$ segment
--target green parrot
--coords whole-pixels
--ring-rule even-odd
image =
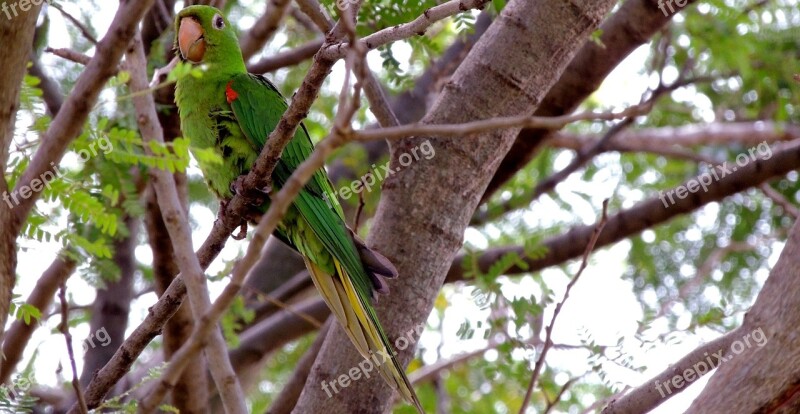
[[[176,83],[176,96],[183,134],[190,139],[194,148],[215,149],[224,161],[222,165],[205,162],[198,157],[198,163],[210,188],[224,203],[242,188],[240,177],[248,173],[271,133],[288,107],[286,101],[273,84],[264,77],[247,73],[234,29],[217,8],[198,5],[185,8],[176,17],[176,40],[179,58],[197,65],[204,65],[205,71],[201,78],[186,76]],[[300,253],[319,292],[361,355],[368,359],[377,353],[387,359],[377,366],[381,376],[422,414],[421,404],[404,372],[370,302],[376,294],[389,292],[384,278],[395,278],[398,272],[388,259],[367,247],[345,224],[343,212],[324,169],[319,169],[293,202],[273,234]],[[313,152],[313,144],[304,125],[300,125],[293,138],[285,148],[272,176],[272,186],[278,188],[284,185],[292,173]],[[263,212],[270,206],[267,196],[265,203],[257,208]]]

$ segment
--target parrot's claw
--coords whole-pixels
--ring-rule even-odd
[[[249,194],[254,201],[250,203],[254,206],[260,206],[264,204],[269,198],[272,191],[272,186],[267,186],[266,188],[260,189],[255,189]],[[240,175],[231,183],[230,188],[231,192],[237,195],[245,196],[244,183],[247,175]]]
[[[242,240],[246,237],[248,229],[248,226],[246,221],[242,221],[240,228],[238,233],[231,236],[234,240]]]

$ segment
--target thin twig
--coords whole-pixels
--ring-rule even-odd
[[[324,43],[324,39],[317,39],[308,42],[298,47],[268,56],[254,63],[247,66],[250,73],[265,73],[274,71],[286,67],[295,65],[314,56],[314,55]]]
[[[570,281],[567,286],[562,299],[556,306],[549,324],[545,329],[546,335],[543,347],[536,361],[527,390],[519,411],[520,414],[524,414],[529,402],[534,388],[541,371],[546,356],[552,345],[552,332],[557,318],[564,304],[569,297],[569,294],[572,288],[577,282],[585,269],[588,265],[588,259],[608,219],[607,215],[608,199],[605,199],[602,205],[602,215],[586,247],[581,264],[576,274]]]
[[[789,201],[789,200],[776,190],[771,187],[769,183],[764,183],[759,186],[759,188],[765,195],[771,199],[778,205],[783,208],[784,212],[796,220],[796,219],[800,218],[800,209]]]
[[[154,71],[151,81],[149,85],[150,89],[154,89],[156,88],[165,81],[169,73],[176,67],[179,62],[179,59],[176,55],[166,66],[158,68]]]
[[[350,44],[356,45],[353,49],[358,60],[356,62],[354,66],[354,72],[366,95],[369,105],[369,109],[375,116],[381,127],[392,127],[400,124],[396,115],[392,109],[384,93],[384,89],[380,84],[375,76],[369,68],[365,61],[368,50],[365,45],[360,42],[356,31],[356,25],[357,13],[361,6],[361,1],[357,1],[344,10],[340,10],[341,17],[340,21],[346,22],[343,27],[347,34]]]
[[[423,34],[430,26],[439,21],[470,9],[482,9],[490,0],[451,0],[428,9],[413,21],[386,28],[363,38],[359,42],[370,51],[380,46],[403,39]],[[328,59],[341,59],[350,48],[351,44],[337,44],[330,46],[321,52],[322,56]]]
[[[602,138],[592,143],[578,151],[576,155],[566,167],[551,175],[537,184],[532,191],[521,196],[515,196],[492,208],[488,208],[477,213],[473,217],[470,223],[472,225],[480,225],[503,215],[514,210],[530,204],[544,194],[550,192],[559,184],[597,155],[604,152],[611,139],[622,131],[632,123],[635,118],[629,117],[614,125],[604,134]]]
[[[277,307],[284,310],[289,313],[299,317],[315,327],[316,328],[321,328],[323,323],[312,316],[304,312],[298,310],[293,306],[272,295],[261,292],[256,289],[249,286],[243,286],[247,289],[255,293],[257,298],[260,300],[265,300],[271,303]]]
[[[360,220],[365,204],[364,196],[364,192],[359,192],[359,202],[356,210],[354,214],[353,229],[354,232],[357,233],[360,226]]]
[[[88,65],[92,58],[82,53],[66,48],[61,48],[55,49],[48,47],[43,51],[73,62],[78,63],[82,65]]]
[[[563,395],[580,377],[576,377],[569,380],[562,386],[557,394],[553,400],[548,400],[547,405],[545,409],[542,414],[548,414],[551,410],[555,408],[558,403]]]
[[[68,304],[66,298],[66,282],[62,281],[59,292],[59,297],[61,304],[61,323],[59,324],[59,328],[65,339],[72,372],[72,385],[76,395],[81,414],[87,414],[88,410],[78,377],[72,342],[72,337],[69,331],[68,314],[69,313]]]
[[[499,117],[457,124],[428,124],[416,123],[393,127],[353,131],[345,136],[350,141],[368,141],[382,139],[391,140],[415,136],[463,137],[499,129],[522,128],[537,128],[558,130],[568,124],[581,121],[598,120],[609,121],[646,114],[652,106],[648,103],[629,107],[619,112],[584,112],[575,114],[550,117],[530,116],[521,116]]]
[[[79,20],[63,9],[58,3],[54,2],[48,2],[48,5],[58,10],[61,14],[75,25],[80,31],[85,38],[91,43],[95,45],[99,42],[97,40],[95,37],[87,27]]]

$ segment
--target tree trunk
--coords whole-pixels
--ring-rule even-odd
[[[429,160],[422,159],[402,168],[401,172],[387,178],[369,240],[370,244],[394,262],[401,276],[390,283],[393,293],[377,301],[378,314],[391,339],[403,336],[425,321],[453,258],[461,246],[464,231],[491,177],[519,131],[514,129],[458,139],[438,139],[434,137],[419,137],[396,142],[393,146],[392,164],[396,168],[400,156],[429,141],[435,150],[435,156]],[[481,38],[445,87],[441,95],[423,121],[428,124],[457,123],[499,116],[530,114],[555,82],[574,54],[614,3],[608,0],[596,0],[585,4],[516,0],[508,3],[498,18]],[[345,375],[362,360],[339,326],[330,331],[294,412],[299,413],[382,413],[391,407],[391,389],[379,378],[359,379],[353,387],[358,392],[340,392],[330,398],[320,385]],[[399,350],[401,361],[406,362],[411,358],[412,348]]]
[[[16,8],[13,16],[0,14],[0,46],[0,60],[4,68],[4,74],[0,78],[0,171],[5,171],[8,159],[10,145],[13,135],[21,85],[33,40],[35,25],[42,3],[25,11],[21,10],[17,13]],[[12,202],[2,200],[0,204],[0,262],[0,342],[2,341],[3,333],[10,307],[11,295],[15,282],[15,273],[17,261],[16,240],[18,225],[15,221]],[[8,186],[4,174],[0,174],[0,198],[8,193]]]
[[[790,233],[789,238],[777,262],[753,306],[745,316],[743,326],[738,330],[743,332],[743,337],[734,342],[725,357],[726,361],[719,364],[719,368],[686,413],[797,413],[800,409],[800,342],[797,338],[797,330],[800,325],[800,284],[797,279],[800,274],[800,221],[796,221]]]

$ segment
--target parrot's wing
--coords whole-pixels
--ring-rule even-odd
[[[369,300],[375,291],[387,291],[383,277],[397,277],[397,271],[388,259],[367,247],[345,224],[343,212],[324,169],[319,169],[292,202],[327,251],[334,257],[335,275],[329,275],[322,271],[304,253],[304,258],[314,280],[326,301],[344,327],[353,342],[366,359],[374,352],[381,350],[391,355],[391,364],[380,364],[380,373],[392,387],[399,390],[408,401],[412,402],[420,413],[424,412],[401,366],[395,357],[389,341]],[[228,84],[226,90],[227,99],[238,122],[246,137],[260,150],[286,110],[288,105],[277,89],[264,77],[244,74],[235,76]],[[301,124],[294,136],[284,149],[272,175],[273,180],[277,186],[282,187],[299,165],[311,155],[313,146],[305,126]]]
[[[332,186],[323,169],[319,169],[293,202],[304,218],[308,222],[327,250],[341,263],[360,295],[371,298],[373,290],[386,291],[386,286],[381,277],[395,277],[397,273],[391,263],[380,254],[366,247],[345,225],[342,210]],[[288,107],[283,97],[274,85],[264,77],[242,73],[233,78],[227,86],[226,94],[234,114],[244,134],[260,150]],[[313,146],[305,126],[301,124],[294,137],[285,147],[273,173],[273,178],[278,187],[283,186],[296,168],[312,154]]]

